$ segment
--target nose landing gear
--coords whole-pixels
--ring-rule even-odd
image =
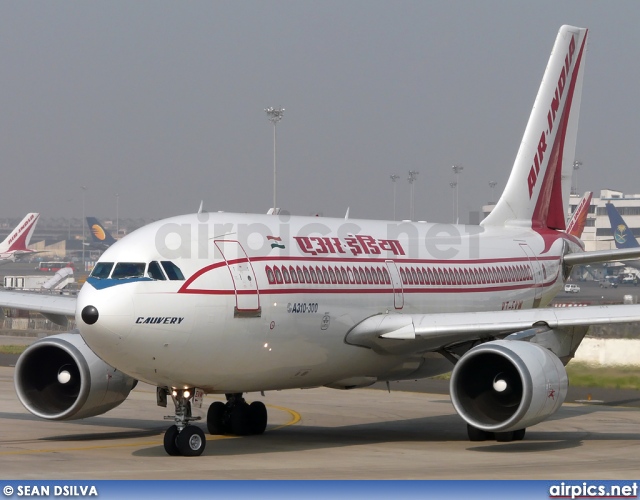
[[[206,440],[204,432],[197,426],[190,425],[190,422],[200,420],[199,416],[196,417],[192,416],[191,407],[191,399],[193,394],[193,390],[188,389],[186,390],[174,390],[171,394],[175,407],[175,416],[168,416],[164,418],[167,420],[174,420],[175,424],[170,427],[165,433],[164,440],[164,448],[168,455],[175,456],[198,456],[202,454],[206,445]]]

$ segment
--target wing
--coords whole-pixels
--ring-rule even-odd
[[[597,306],[562,308],[546,308],[523,310],[422,314],[382,314],[369,317],[350,330],[345,339],[346,343],[370,348],[381,354],[404,354],[412,352],[444,351],[464,343],[469,343],[470,348],[474,342],[506,337],[510,335],[514,339],[526,340],[529,332],[531,337],[544,331],[548,332],[560,330],[566,332],[581,331],[581,337],[565,350],[560,356],[571,356],[588,327],[592,325],[635,322],[640,322],[640,305],[604,305]]]
[[[41,313],[48,319],[57,324],[66,326],[67,322],[67,317],[71,317],[75,316],[76,306],[76,297],[38,293],[0,291],[0,307],[34,311]]]

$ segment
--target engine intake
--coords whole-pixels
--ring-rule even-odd
[[[78,333],[67,333],[48,337],[36,342],[24,351],[16,364],[14,382],[18,397],[27,410],[39,417],[51,420],[67,420],[84,418],[101,414],[114,408],[125,400],[137,381],[108,365],[92,352]]]
[[[503,340],[489,342],[473,348],[458,361],[451,376],[450,389],[452,402],[457,412],[468,424],[488,432],[506,432],[522,429],[540,422],[557,411],[564,401],[568,387],[568,379],[564,367],[559,359],[550,351],[536,344],[520,341],[510,341]]]

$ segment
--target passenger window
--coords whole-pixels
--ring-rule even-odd
[[[113,267],[114,263],[110,262],[98,262],[95,266],[90,275],[92,277],[100,279],[107,279]]]
[[[112,279],[120,279],[133,278],[144,277],[146,265],[145,263],[132,263],[122,262],[116,264],[114,270],[112,274]]]
[[[167,280],[163,273],[159,264],[157,261],[152,261],[149,265],[147,271],[147,275],[151,278],[155,280]]]
[[[173,262],[169,261],[162,261],[161,263],[164,270],[170,280],[185,280],[184,276],[178,266],[176,266]]]

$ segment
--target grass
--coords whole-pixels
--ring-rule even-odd
[[[582,363],[570,362],[566,368],[570,383],[573,386],[640,390],[640,367],[596,367]],[[21,345],[0,345],[0,353],[7,354],[20,354],[29,346]],[[433,377],[442,380],[450,380],[450,373]]]
[[[640,367],[606,367],[594,366],[582,363],[570,362],[566,368],[570,385],[578,387],[591,387],[640,390]],[[451,373],[432,377],[441,380],[449,380]]]
[[[25,345],[0,345],[0,353],[5,354],[20,354],[29,346]]]
[[[567,366],[567,373],[569,377],[570,384],[574,386],[640,390],[640,368],[636,367],[596,367],[588,364],[571,362]]]

